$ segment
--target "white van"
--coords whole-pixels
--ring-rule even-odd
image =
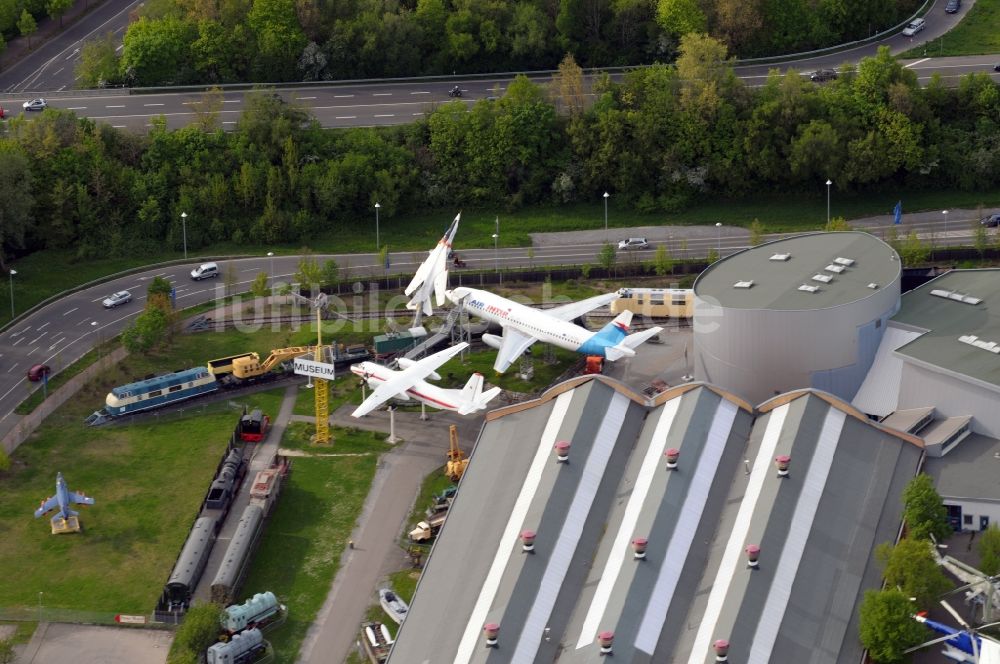
[[[217,264],[213,262],[205,263],[192,270],[190,274],[192,279],[197,281],[204,279],[218,277],[219,275],[219,269]]]

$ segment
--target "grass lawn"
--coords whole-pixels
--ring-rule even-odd
[[[643,213],[617,206],[613,197],[609,200],[608,225],[612,228],[669,225],[712,225],[720,221],[728,225],[748,226],[754,219],[759,219],[767,232],[789,232],[820,229],[826,219],[826,189],[820,182],[812,194],[795,193],[765,194],[739,200],[709,199],[677,213]],[[536,206],[503,213],[493,209],[465,210],[455,249],[493,247],[494,220],[500,215],[500,247],[530,246],[530,233],[592,229],[603,227],[604,211],[602,201],[596,193],[592,203],[557,206]],[[182,257],[179,253],[77,262],[69,251],[42,251],[16,260],[12,266],[19,271],[14,284],[16,312],[20,312],[65,289],[126,269]],[[897,200],[903,199],[905,211],[1000,205],[1000,188],[985,192],[948,192],[894,189],[890,191],[858,194],[833,191],[832,214],[849,219],[889,213]],[[454,216],[454,210],[440,210],[382,219],[380,227],[390,251],[424,252],[434,245]],[[1000,52],[1000,30],[997,26],[999,0],[978,0],[966,20],[945,37],[946,54]],[[372,253],[374,245],[374,229],[360,224],[350,232],[330,229],[309,246],[316,253]],[[298,255],[303,248],[297,243],[280,247],[221,244],[200,248],[192,253],[191,263],[203,256],[246,255],[263,256],[270,250],[279,255]],[[978,46],[974,51],[951,50],[951,40]],[[349,280],[353,274],[348,260],[342,267],[342,277]],[[11,319],[6,310],[0,312],[0,327]],[[64,265],[69,269],[52,270],[51,265]],[[970,31],[969,38],[961,37],[962,31]]]
[[[975,4],[971,7],[958,25],[941,37],[918,47],[909,50],[897,57],[908,58],[974,55],[1000,53],[1000,0],[976,0]]]
[[[515,362],[504,374],[497,375],[493,368],[497,351],[491,348],[474,351],[466,354],[465,362],[458,356],[442,365],[437,371],[443,378],[438,384],[443,387],[460,388],[466,383],[470,374],[474,372],[480,372],[489,384],[502,387],[506,390],[523,393],[535,392],[548,386],[561,374],[582,357],[573,351],[552,347],[556,363],[550,364],[544,360],[543,348],[539,347],[528,351],[534,356],[534,378],[530,381],[523,381],[518,375],[519,362]]]
[[[115,613],[147,613],[152,609],[191,526],[237,418],[238,413],[228,410],[152,424],[87,428],[81,424],[87,406],[77,400],[61,408],[13,455],[11,471],[0,475],[0,526],[5,534],[0,540],[0,556],[6,568],[18,573],[0,575],[0,595],[7,606],[35,607],[42,591],[46,609],[56,608]],[[95,506],[79,510],[84,531],[78,535],[52,536],[46,518],[35,520],[30,515],[40,500],[53,494],[56,471],[65,473],[70,490],[84,491],[96,498]],[[281,397],[277,392],[241,396],[240,401],[272,409]]]
[[[329,410],[331,414],[344,403],[361,404],[361,392],[357,378],[349,372],[349,368],[345,367],[338,378],[331,382],[329,390]],[[298,393],[294,409],[294,414],[299,415],[313,416],[315,412],[315,394],[313,390],[307,388],[303,385]]]
[[[371,485],[377,462],[377,455],[386,447],[382,441],[373,441],[366,449],[372,455],[352,457],[295,457],[288,483],[283,489],[262,540],[244,588],[245,596],[266,590],[274,592],[289,608],[288,622],[267,636],[275,649],[277,662],[290,664],[294,662],[306,632],[322,605],[339,566],[340,558]]]
[[[385,442],[386,434],[382,432],[366,431],[354,428],[331,427],[331,434],[333,441],[332,446],[316,446],[310,440],[315,431],[314,424],[305,422],[292,422],[287,427],[281,442],[281,449],[296,450],[320,454],[360,454],[375,455],[389,450],[392,446]]]

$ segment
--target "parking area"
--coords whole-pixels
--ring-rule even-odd
[[[31,641],[19,655],[16,664],[165,664],[174,632],[160,630],[123,628],[55,623],[41,623]]]

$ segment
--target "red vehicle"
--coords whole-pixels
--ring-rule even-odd
[[[35,364],[27,371],[27,378],[31,381],[40,381],[51,373],[51,369],[48,365],[40,364]]]
[[[260,409],[255,409],[251,413],[243,415],[240,422],[240,439],[246,442],[260,442],[265,437],[269,424],[269,417],[263,413]]]
[[[5,112],[2,106],[0,106],[0,119],[3,119],[5,116]]]

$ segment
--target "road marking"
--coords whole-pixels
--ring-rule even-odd
[[[112,125],[113,128],[126,128],[126,126],[124,125]]]
[[[79,321],[76,324],[76,326],[78,326],[91,320],[90,319],[89,317]]]
[[[314,96],[310,96],[308,97],[297,97],[294,99],[299,100],[313,100],[317,98]]]
[[[35,346],[37,347],[32,348],[27,354],[29,356],[33,355],[35,351],[37,351],[39,347]]]
[[[416,91],[409,93],[412,95],[431,94],[429,91]]]
[[[24,329],[17,332],[12,332],[11,335],[12,337],[21,335],[30,330],[32,326],[28,326],[24,328]]]
[[[70,55],[65,58],[64,61],[67,61],[73,58],[80,50],[79,48],[75,49],[70,54]]]
[[[373,93],[373,96],[392,96],[392,93]]]
[[[8,370],[7,374],[8,373],[12,372],[18,365],[18,363],[14,363]],[[7,394],[3,395],[6,396],[6,395]]]
[[[355,96],[352,94],[350,95],[334,95],[334,98],[352,98]]]
[[[53,73],[53,75],[57,75],[58,74],[65,69],[65,67],[61,67],[61,68]]]
[[[906,67],[904,68],[910,68],[927,61],[931,59],[932,58],[924,58],[904,66]]]
[[[163,106],[166,104],[162,103],[147,103],[149,104],[144,104],[145,107],[159,106]]]
[[[87,107],[68,107],[67,110],[86,110]]]
[[[29,342],[29,344],[33,344],[35,343],[47,334],[47,332],[43,332],[42,334],[38,336],[34,339]]]
[[[82,75],[79,75],[74,78],[75,81],[81,80],[79,79],[82,78]]]
[[[51,345],[48,347],[47,351],[52,351],[55,347],[64,341],[65,341],[65,337],[64,337],[57,340]]]
[[[20,337],[13,345],[13,346],[17,346],[19,344],[24,341],[24,337]]]
[[[42,329],[50,324],[50,322],[46,322],[38,327],[38,330],[41,331]]]
[[[384,117],[395,117],[394,114],[377,114],[373,116],[377,118]]]
[[[233,100],[223,100],[223,103],[240,103],[241,100],[237,99]]]
[[[106,108],[125,108],[125,105],[106,105],[105,109]]]
[[[64,90],[66,86],[64,85],[56,90],[60,92]]]
[[[411,114],[414,116],[421,116],[425,114],[422,112],[416,112]]]
[[[336,119],[338,120],[345,119],[356,119],[356,116],[336,116],[335,120]]]
[[[121,51],[123,49],[123,45],[119,45],[115,50],[117,51],[115,52]]]
[[[225,125],[228,124],[236,124],[236,121],[224,121],[221,123]]]

